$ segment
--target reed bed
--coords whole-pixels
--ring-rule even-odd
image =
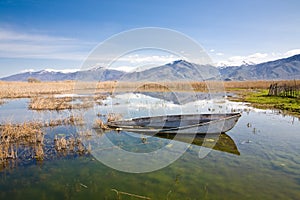
[[[93,107],[95,102],[93,97],[84,97],[82,98],[78,97],[74,98],[70,97],[59,97],[59,98],[52,96],[39,96],[41,97],[37,97],[31,98],[29,105],[29,109],[34,110],[64,110],[69,109],[67,110],[74,109],[86,109],[91,108]]]
[[[179,91],[183,91],[212,92],[212,89],[220,90],[224,90],[245,89],[267,89],[272,84],[276,83],[290,85],[300,85],[300,80],[282,80],[278,81],[268,80],[257,80],[255,81],[202,81],[198,82],[184,81],[172,81],[142,82],[126,82],[118,81],[90,82],[71,81],[49,82],[36,82],[32,83],[24,82],[0,82],[0,99],[7,98],[34,98],[43,95],[68,94],[86,92],[90,94],[102,93],[127,92],[125,91],[134,92],[132,91],[141,92],[160,92]],[[99,97],[104,98],[100,95]]]
[[[267,89],[269,88],[271,84],[277,83],[280,85],[294,86],[300,84],[300,80],[275,80],[258,80],[256,81],[232,81],[224,82],[224,85],[225,89],[263,89]]]
[[[42,82],[38,83],[18,82],[0,82],[0,98],[29,98],[40,95],[51,94],[56,94],[69,93],[73,91],[74,87],[74,82],[69,81],[65,81],[63,82]]]
[[[44,134],[42,130],[42,126],[41,123],[35,122],[23,122],[25,123],[17,124],[7,123],[1,126],[0,129],[0,161],[3,161],[7,159],[14,159],[18,157],[18,150],[20,145],[38,146],[36,147],[38,147],[43,144],[44,140]],[[37,158],[41,157],[40,151],[35,151],[35,155]]]
[[[184,91],[207,92],[216,92],[224,90],[247,89],[268,89],[271,84],[277,83],[281,85],[285,85],[289,86],[300,85],[300,80],[256,80],[254,81],[203,81],[199,82],[185,81],[179,81],[143,82],[99,82],[96,88],[102,91],[125,92],[127,91],[132,92],[132,91],[139,92],[159,92],[180,91]]]
[[[65,155],[77,153],[81,155],[92,152],[91,151],[91,147],[90,145],[86,148],[83,143],[81,137],[82,137],[82,133],[79,137],[71,136],[67,138],[65,137],[60,137],[56,135],[55,134],[54,143],[54,147],[57,152]]]
[[[77,155],[83,155],[91,152],[91,146],[85,147],[82,142],[82,138],[89,137],[92,133],[87,131],[83,132],[78,132],[78,136],[71,135],[67,137],[61,137],[55,136],[54,140],[50,141],[45,136],[43,128],[56,126],[69,125],[80,125],[84,124],[82,116],[72,116],[62,119],[50,120],[50,122],[42,122],[36,121],[20,123],[19,124],[7,123],[0,125],[0,171],[13,166],[17,163],[21,164],[28,163],[34,160],[41,162],[45,159],[49,160],[54,159],[60,156]],[[13,161],[18,159],[18,162]]]
[[[82,116],[76,116],[72,115],[66,118],[60,119],[53,119],[48,122],[43,123],[43,126],[46,127],[51,127],[67,125],[77,126],[81,126],[85,124],[84,120]]]

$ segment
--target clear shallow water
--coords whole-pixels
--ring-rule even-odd
[[[197,156],[201,147],[197,145],[191,145],[180,158],[168,166],[153,172],[136,174],[121,172],[108,167],[95,159],[93,155],[60,157],[39,163],[32,161],[25,165],[17,165],[17,167],[3,169],[0,173],[0,199],[117,199],[116,193],[112,189],[149,197],[153,199],[300,199],[300,119],[287,116],[283,116],[272,112],[246,108],[244,104],[226,102],[212,103],[206,101],[192,102],[181,105],[176,104],[151,97],[137,95],[135,99],[120,95],[108,100],[102,105],[88,111],[84,115],[90,123],[82,129],[89,129],[97,112],[108,113],[112,110],[117,111],[128,117],[134,117],[138,115],[146,116],[150,114],[185,112],[208,112],[208,108],[218,111],[229,111],[233,110],[244,111],[236,126],[231,130],[227,134],[231,139],[238,151],[239,155],[227,151],[213,150],[205,157],[201,159]],[[141,140],[142,136],[136,134],[123,132],[119,133],[112,131],[104,134],[117,146],[133,152],[151,152],[169,144],[169,140],[162,138],[151,137],[147,139],[148,144],[143,144]],[[58,112],[36,112],[27,110],[27,99],[10,101],[0,107],[0,114],[1,120],[9,118],[18,121],[40,118],[57,117],[63,115],[69,115],[70,111]],[[46,136],[52,139],[55,134],[76,134],[77,130],[73,127],[59,127],[47,130]],[[93,132],[92,138],[87,139],[85,143],[97,141],[104,137],[101,133]],[[122,199],[136,199],[125,195],[122,195]],[[170,152],[177,150],[170,146]],[[167,108],[162,110],[162,105]],[[230,144],[225,143],[225,147]]]

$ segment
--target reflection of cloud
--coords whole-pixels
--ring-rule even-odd
[[[87,53],[82,50],[92,44],[87,43],[71,38],[57,37],[45,35],[32,34],[22,33],[10,30],[0,29],[0,57],[5,58],[38,58],[53,59],[76,60],[81,60],[85,58],[86,54]]]

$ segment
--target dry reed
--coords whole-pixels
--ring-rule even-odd
[[[90,108],[94,106],[93,97],[89,98],[90,97],[79,98],[65,97],[61,97],[57,98],[53,96],[43,96],[41,97],[36,97],[32,98],[29,104],[29,109],[34,110],[52,110],[81,109],[86,109]],[[76,103],[73,102],[77,101],[76,102]]]
[[[100,128],[104,130],[108,130],[110,128],[100,119],[96,119],[94,124],[94,128]]]
[[[257,80],[255,81],[215,81],[189,82],[190,81],[158,81],[154,83],[152,82],[119,82],[115,81],[95,82],[80,82],[72,81],[50,82],[33,83],[21,82],[0,82],[0,99],[7,98],[34,98],[43,95],[66,94],[81,92],[86,92],[90,94],[107,93],[130,91],[128,92],[147,92],[145,91],[154,92],[185,91],[191,91],[204,92],[211,91],[211,88],[216,88],[219,90],[223,88],[227,90],[240,88],[241,89],[266,89],[273,83],[285,84],[290,85],[300,84],[300,80],[283,80],[279,81],[267,80]],[[99,99],[97,100],[105,99],[106,96],[100,95],[93,100]],[[71,105],[66,105],[67,109]]]
[[[224,82],[224,85],[225,89],[267,89],[269,88],[271,84],[277,83],[281,85],[285,85],[290,86],[298,85],[300,84],[300,80],[281,80],[277,81],[269,80],[259,80],[255,81],[232,81]]]
[[[85,124],[84,120],[82,116],[76,116],[72,115],[68,117],[67,118],[61,119],[50,120],[49,122],[45,122],[44,125],[46,127],[50,127],[66,125],[74,125],[81,126]]]
[[[0,82],[0,98],[29,98],[40,95],[51,94],[56,94],[69,93],[73,90],[74,86],[74,82],[70,82],[66,81],[64,82],[44,82],[38,83],[16,82]]]
[[[18,150],[21,146],[25,147],[26,146],[33,147],[34,149],[32,156],[33,157],[38,160],[43,160],[44,156],[44,152],[43,148],[44,144],[44,133],[42,130],[43,127],[67,125],[83,125],[84,123],[83,117],[72,115],[63,119],[51,120],[48,122],[43,123],[38,121],[26,122],[18,124],[7,123],[0,126],[0,163],[2,163],[8,159],[14,159],[18,158]],[[66,149],[66,142],[61,138],[60,143],[61,149]]]
[[[121,114],[113,113],[109,113],[107,116],[107,122],[116,121],[122,119],[122,115]]]
[[[5,101],[0,99],[0,106],[6,103]]]
[[[41,147],[39,147],[43,144],[44,140],[44,134],[42,131],[42,127],[40,123],[36,122],[25,122],[21,124],[14,124],[8,123],[0,127],[0,161],[3,161],[9,159],[13,159],[17,158],[18,154],[18,147],[21,145],[34,145],[38,147],[36,153],[35,151],[35,155],[39,158],[42,157],[43,152],[41,151]]]

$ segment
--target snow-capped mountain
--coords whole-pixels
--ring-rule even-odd
[[[29,71],[17,74],[2,78],[1,80],[6,81],[26,81],[30,78],[34,78],[39,80],[42,81],[53,81],[74,80],[78,79],[85,80],[115,80],[120,78],[120,77],[125,73],[120,71],[108,69],[104,69],[104,68],[99,67],[92,69],[83,71],[75,70],[56,70],[48,69],[37,71]]]
[[[90,69],[83,71],[71,71],[63,70],[65,71],[47,69],[39,71],[27,71],[0,79],[4,81],[26,81],[30,78],[35,78],[42,81],[82,80],[93,81],[123,80],[124,81],[163,81],[178,80],[176,81],[185,80],[211,80],[217,77],[215,75],[221,75],[221,78],[225,80],[259,80],[300,79],[300,54],[291,57],[268,62],[258,64],[246,63],[240,66],[229,66],[215,67],[208,65],[200,65],[188,62],[184,60],[180,60],[164,65],[143,70],[144,71],[127,72],[111,69],[107,69],[100,67]]]
[[[229,66],[220,68],[220,72],[223,78],[223,79],[240,80],[279,80],[300,79],[300,54],[296,55],[290,57],[262,63],[258,64],[242,65],[237,67],[235,66]]]

